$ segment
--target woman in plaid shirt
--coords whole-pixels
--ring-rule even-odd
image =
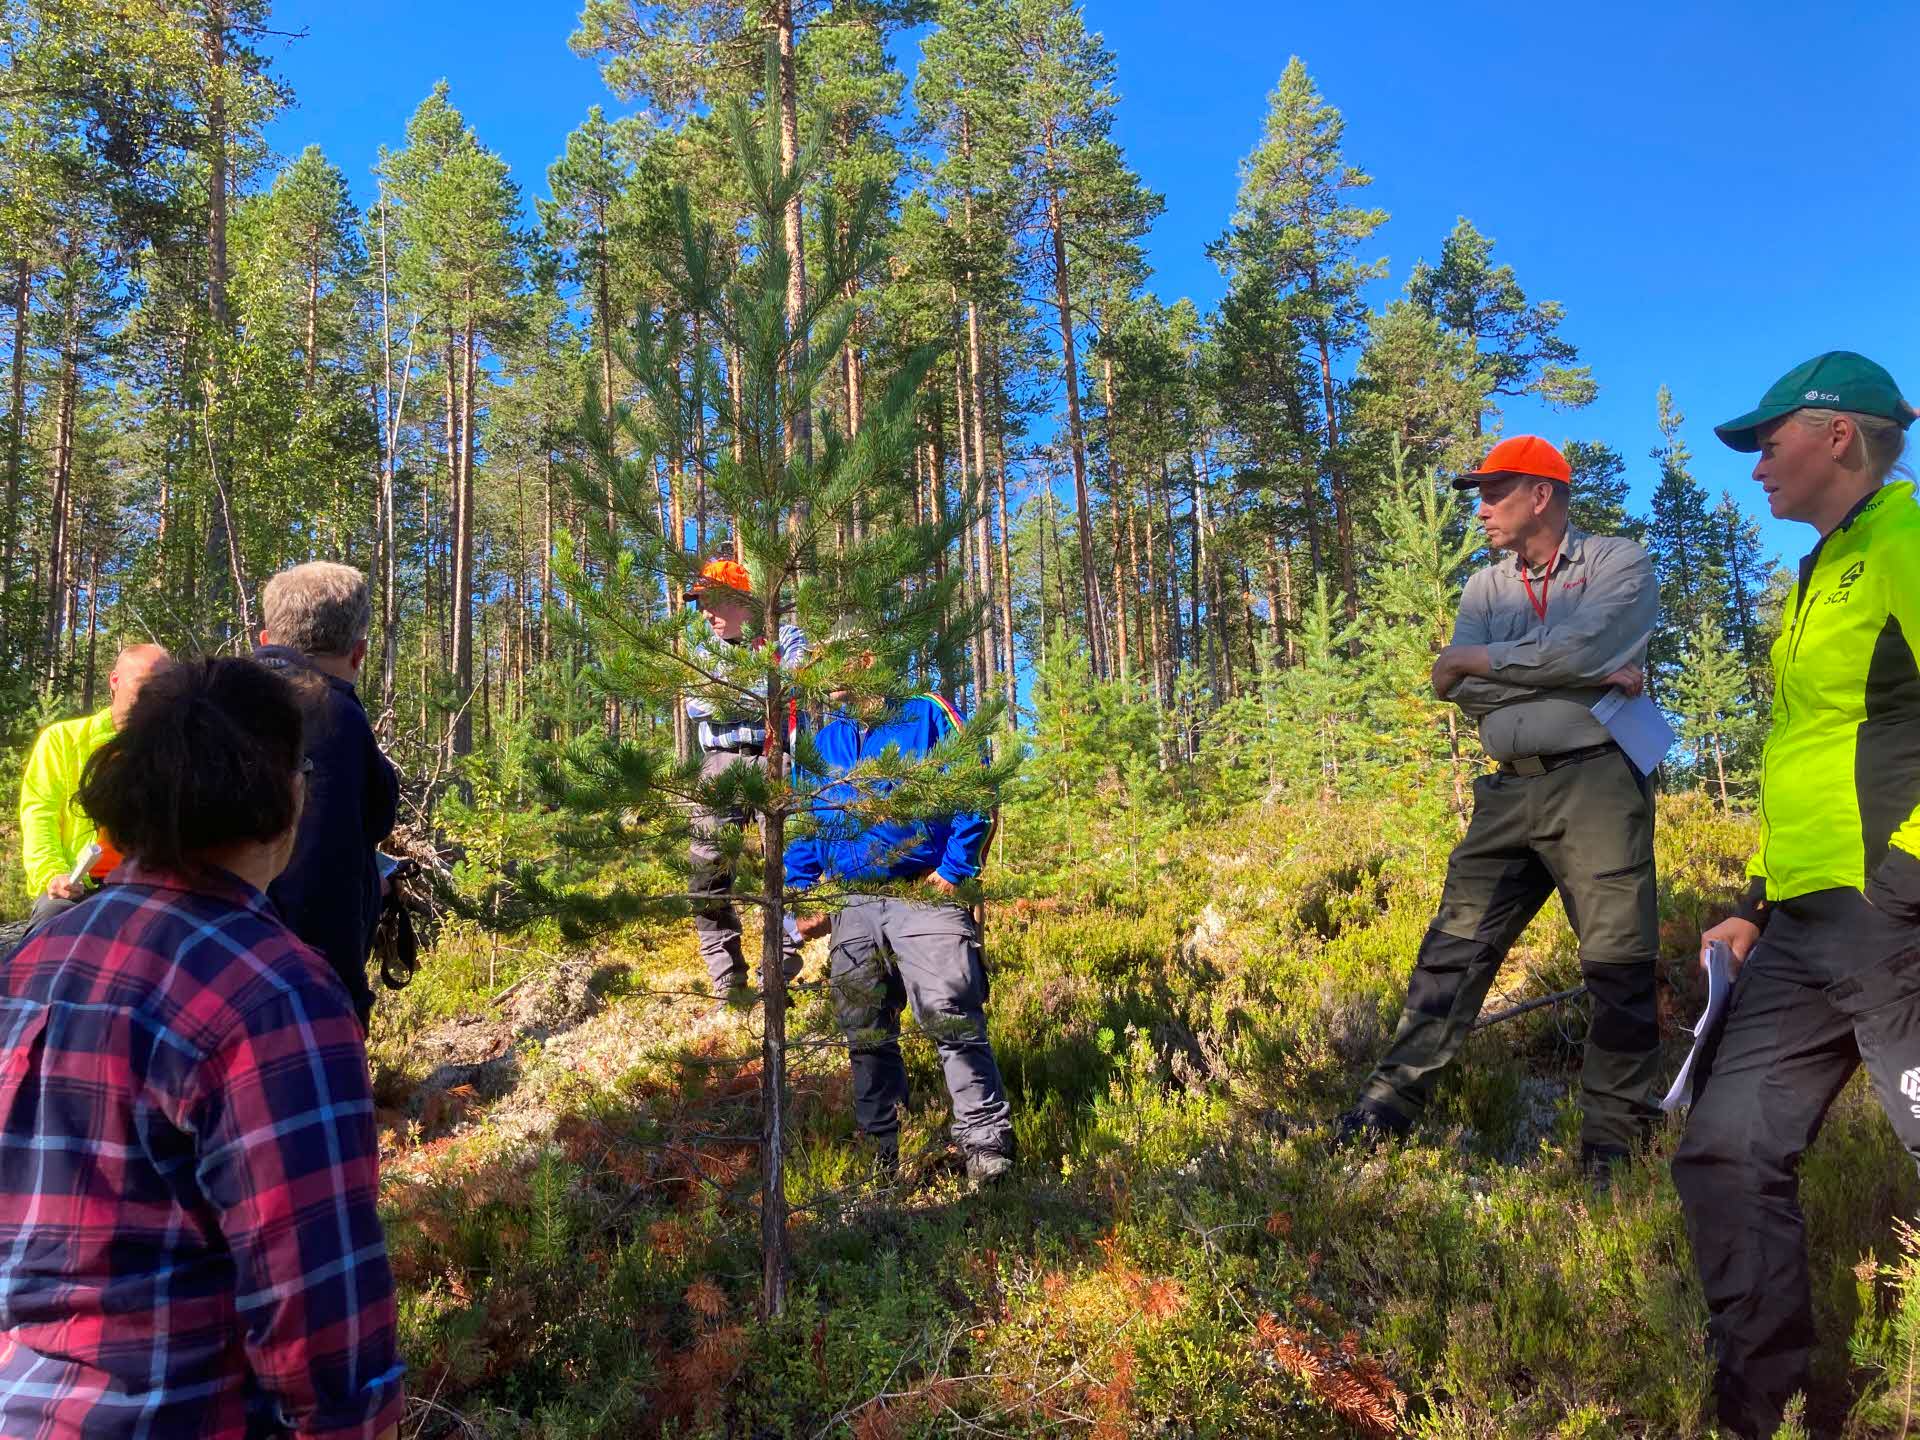
[[[392,1437],[403,1403],[392,1280],[375,1204],[377,1148],[364,1044],[349,998],[325,962],[282,925],[263,894],[290,854],[304,792],[300,710],[287,683],[248,660],[226,659],[179,665],[150,680],[126,724],[87,764],[79,801],[128,858],[99,894],[35,934],[0,970],[0,1435],[38,1437]]]

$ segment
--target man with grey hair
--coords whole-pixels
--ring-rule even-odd
[[[281,916],[300,938],[321,952],[344,984],[365,1027],[374,1001],[366,970],[383,897],[375,847],[391,832],[396,818],[398,787],[396,772],[379,748],[355,686],[367,653],[372,608],[366,578],[350,565],[312,561],[286,570],[269,579],[262,593],[264,626],[255,660],[292,680],[306,704],[309,772],[304,809],[292,858],[267,893]]]

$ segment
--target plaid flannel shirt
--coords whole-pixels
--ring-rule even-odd
[[[188,878],[124,864],[102,893],[46,926],[0,967],[0,1435],[38,1437],[237,1437],[276,1433],[370,1439],[401,1418],[402,1391],[392,1279],[377,1210],[377,1144],[364,1043],[348,998],[324,962],[281,924],[264,896],[230,875]]]

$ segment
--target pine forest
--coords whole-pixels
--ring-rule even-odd
[[[408,858],[418,976],[379,995],[367,1038],[410,1437],[1710,1436],[1716,1429],[1706,1305],[1669,1168],[1682,1114],[1598,1188],[1581,1164],[1580,1057],[1596,1020],[1569,917],[1550,900],[1499,969],[1483,1018],[1404,1144],[1339,1148],[1331,1129],[1387,1043],[1488,761],[1472,722],[1429,683],[1470,574],[1498,558],[1453,480],[1528,416],[1570,464],[1572,524],[1644,547],[1659,595],[1645,684],[1678,737],[1656,776],[1661,1089],[1684,1057],[1706,993],[1694,956],[1745,886],[1775,679],[1769,658],[1802,551],[1759,523],[1760,493],[1706,482],[1710,419],[1653,377],[1639,427],[1602,430],[1580,314],[1468,215],[1387,255],[1373,167],[1307,56],[1273,56],[1263,120],[1237,138],[1237,195],[1205,246],[1217,303],[1157,290],[1150,236],[1167,208],[1116,138],[1126,99],[1097,4],[1057,0],[578,0],[554,8],[549,42],[598,68],[543,175],[509,168],[455,71],[426,90],[363,176],[309,142],[281,58],[308,40],[269,0],[0,0],[0,777],[11,800],[43,728],[106,707],[115,656],[148,641],[180,658],[251,653],[269,577],[306,560],[344,561],[370,581],[373,624],[357,692],[401,786],[392,853]],[[950,1145],[939,1031],[912,1003],[897,1174],[872,1175],[830,973],[843,940],[808,939],[791,986],[761,986],[795,923],[847,899],[795,879],[833,710],[853,697],[880,707],[931,695],[954,726],[918,764],[889,750],[851,807],[878,820],[990,814],[978,880],[990,1037],[1011,1109],[1012,1174],[975,1186]],[[1782,1434],[1909,1435],[1920,1355],[1920,1181],[1860,1074],[1799,1166],[1819,1342]],[[691,924],[690,812],[750,812],[725,838],[755,989],[716,1007]],[[751,575],[750,644],[713,657],[696,602],[714,560]],[[760,768],[702,774],[708,724],[687,697],[750,702]],[[0,914],[27,915],[18,828],[0,821]],[[1790,356],[1740,358],[1755,394]],[[804,666],[775,655],[785,625],[807,636]]]

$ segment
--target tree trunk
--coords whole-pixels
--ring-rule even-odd
[[[69,278],[60,367],[60,395],[57,412],[49,515],[51,526],[47,565],[49,592],[44,638],[46,687],[51,690],[57,677],[58,640],[65,607],[63,587],[67,564],[74,420],[78,386],[77,361],[78,300],[75,283]]]
[[[1208,476],[1203,452],[1193,458],[1190,515],[1190,548],[1193,559],[1189,582],[1192,629],[1196,653],[1201,645],[1202,590],[1203,576],[1208,574],[1208,557],[1205,539],[1205,486]],[[1210,678],[1216,705],[1222,697],[1223,663],[1228,690],[1231,691],[1231,661],[1226,632],[1224,627],[1216,564],[1214,572],[1210,606],[1217,636]]]
[[[974,392],[957,354],[954,369],[956,412],[956,440],[959,446],[960,552],[966,600],[974,624],[970,639],[973,704],[977,709],[993,682],[988,596],[981,583],[988,572],[976,530],[976,521],[985,515],[981,500],[984,457],[979,444],[983,430],[972,403]]]
[[[781,161],[784,170],[792,170],[799,157],[795,52],[794,0],[773,0],[770,19],[776,34],[778,51]],[[807,295],[802,194],[797,189],[786,207],[785,238],[790,264],[787,288],[787,316],[794,369],[805,367],[807,351],[804,323]],[[811,403],[799,406],[787,423],[786,452],[812,463]],[[797,508],[796,519],[805,524],[804,505]]]
[[[1004,434],[996,427],[995,450],[995,497],[998,521],[998,548],[1000,571],[1001,630],[1004,643],[1002,675],[1009,716],[1017,720],[1017,699],[1018,683],[1012,586],[1013,582],[1007,502],[1007,472]]]
[[[1043,513],[1047,523],[1044,528],[1051,530],[1057,598],[1055,614],[1057,622],[1063,624],[1070,609],[1064,563],[1063,546],[1059,532],[1057,498],[1050,487],[1045,490],[1046,506]]]
[[[1321,326],[1316,335],[1317,354],[1321,379],[1326,437],[1326,466],[1333,503],[1345,616],[1350,623],[1358,618],[1353,535],[1343,471],[1337,456],[1338,432],[1334,383],[1331,369],[1330,340]],[[1318,290],[1318,274],[1309,272],[1310,289]]]
[[[225,82],[227,0],[208,0],[203,44],[208,65],[206,131],[209,196],[207,227],[209,312],[216,330],[216,342],[224,342],[230,328],[227,288],[227,208],[228,172]]]
[[[399,424],[393,393],[392,340],[386,222],[386,201],[383,189],[380,196],[378,229],[380,256],[382,372],[383,386],[381,501],[382,510],[381,541],[382,621],[380,672],[380,723],[384,738],[391,741],[396,730],[395,691],[397,677],[398,599],[396,579],[396,456]],[[408,364],[411,368],[411,348],[409,344]]]
[[[1282,651],[1286,632],[1283,617],[1283,591],[1279,548],[1270,531],[1265,538],[1266,559],[1265,574],[1269,612],[1269,629],[1271,644],[1277,658]]]
[[[456,524],[461,472],[460,408],[458,400],[458,333],[450,313],[446,318],[444,373],[445,443],[448,471],[447,503],[452,507]],[[422,522],[430,568],[434,568],[435,550],[432,540],[431,507],[423,494]],[[442,604],[451,592],[451,575],[445,567],[449,548],[444,542],[440,548],[438,567]],[[452,648],[450,627],[436,632],[435,638],[443,663],[451,665]]]
[[[27,346],[31,305],[32,267],[24,249],[14,264],[14,322],[11,354],[9,419],[4,500],[4,511],[0,513],[0,653],[7,653],[11,634],[11,594],[17,543],[25,412]]]
[[[1113,624],[1118,644],[1116,674],[1123,679],[1128,676],[1130,668],[1127,595],[1122,583],[1120,516],[1125,509],[1124,477],[1118,452],[1118,441],[1114,419],[1113,371],[1110,356],[1102,356],[1102,373],[1108,445],[1108,492],[1114,527],[1111,604]]]
[[[551,560],[555,537],[554,478],[554,459],[550,442],[543,457],[544,503],[543,533],[544,539],[540,564],[540,604],[539,621],[541,662],[544,666],[551,658],[551,609],[554,602],[553,593]]]
[[[1169,458],[1163,455],[1160,470],[1161,485],[1160,490],[1161,515],[1166,553],[1166,602],[1169,643],[1170,675],[1178,670],[1182,658],[1190,653],[1197,660],[1201,646],[1196,608],[1191,627],[1184,627],[1181,609],[1181,573],[1177,530],[1173,506],[1174,486]],[[1200,558],[1196,549],[1191,558],[1194,574],[1198,574]],[[1193,595],[1198,596],[1197,585]]]
[[[1136,597],[1136,628],[1147,648],[1147,661],[1151,671],[1153,693],[1156,704],[1165,702],[1164,661],[1158,611],[1158,594],[1152,559],[1152,513],[1149,503],[1144,522],[1146,530],[1144,588],[1144,631],[1138,631],[1143,621]],[[1130,504],[1125,515],[1130,566],[1133,574],[1137,598],[1142,569],[1142,548],[1137,534],[1134,508]]]
[[[315,225],[311,230],[309,240],[308,265],[309,270],[306,300],[306,317],[304,383],[305,390],[310,395],[315,384],[317,369],[317,321],[319,278],[319,229]]]
[[[732,456],[736,464],[744,463],[745,429],[742,413],[744,403],[741,375],[741,359],[737,348],[729,342],[726,347],[731,419],[730,445]],[[745,558],[742,541],[737,524],[727,516],[733,559],[743,563]]]
[[[612,324],[609,269],[603,240],[595,267],[595,323],[599,336],[600,364],[600,403],[605,422],[611,433],[616,402],[613,365]],[[608,475],[605,496],[605,519],[610,536],[617,537],[619,533],[613,476]]]
[[[764,865],[762,957],[760,963],[764,1016],[761,1088],[762,1130],[761,1244],[763,1267],[763,1310],[769,1320],[785,1314],[791,1270],[788,1207],[784,1181],[787,995],[783,977],[784,810],[776,804],[762,816]],[[784,689],[777,679],[768,686],[767,727],[768,738],[767,779],[777,789],[784,775],[785,717]]]
[[[703,397],[700,390],[703,358],[702,315],[697,309],[693,315],[691,335],[691,415],[693,443],[695,541],[696,559],[704,563],[708,543],[706,430]]]
[[[1072,460],[1085,621],[1094,674],[1106,675],[1106,657],[1102,650],[1097,582],[1093,561],[1090,503],[1085,442],[1078,391],[1078,375],[1063,216],[1059,191],[1050,193],[1048,214],[1054,262],[1055,300],[1059,320],[1068,424],[1068,437]]]
[[[967,307],[968,346],[967,376],[968,404],[972,420],[972,449],[975,482],[969,498],[974,508],[974,552],[977,559],[982,610],[978,641],[983,661],[977,680],[976,705],[982,702],[994,684],[997,649],[992,558],[986,497],[987,479],[980,328],[978,307],[972,292],[973,276],[969,271]],[[969,225],[971,220],[971,197],[967,199]]]
[[[477,377],[475,325],[471,309],[475,301],[470,281],[465,296],[468,312],[462,335],[462,375],[460,405],[461,441],[458,449],[454,506],[454,545],[452,589],[453,664],[457,710],[452,735],[452,753],[457,756],[472,752],[473,632],[473,528],[474,399]]]
[[[1293,570],[1292,541],[1281,547],[1281,585],[1280,592],[1281,616],[1285,632],[1285,662],[1290,666],[1298,662],[1298,615],[1294,597],[1296,593]]]
[[[683,555],[686,523],[683,478],[684,466],[682,448],[685,437],[684,428],[677,419],[672,429],[668,457],[668,475],[667,498],[669,527],[668,553],[673,556]],[[692,754],[695,738],[683,705],[672,706],[671,722],[676,758],[683,761]],[[684,593],[677,571],[669,569],[665,577],[666,601],[670,613],[678,613],[684,602]]]
[[[930,522],[944,530],[947,519],[945,480],[946,454],[944,444],[944,429],[937,399],[930,420],[930,437],[928,445],[928,515]],[[944,545],[935,555],[935,583],[944,581],[948,566]]]
[[[83,674],[83,686],[82,713],[91,714],[94,708],[98,629],[98,587],[101,555],[96,547],[89,555],[86,657]]]

